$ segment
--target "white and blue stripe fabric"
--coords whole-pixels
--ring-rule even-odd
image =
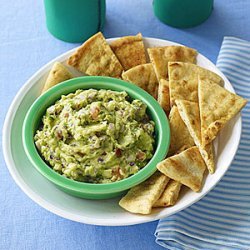
[[[248,102],[246,106],[242,111],[243,125],[241,140],[238,151],[232,164],[226,174],[212,191],[197,203],[186,209],[170,217],[160,220],[155,233],[157,243],[165,248],[173,250],[193,249],[202,250],[250,250],[250,103]],[[217,66],[227,77],[233,85],[236,93],[248,100],[250,99],[250,42],[232,37],[225,37],[223,41],[217,62]]]

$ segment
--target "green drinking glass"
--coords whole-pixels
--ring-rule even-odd
[[[105,20],[106,4],[105,0],[44,0],[46,19],[46,24],[49,31],[52,35],[61,40],[68,42],[76,43],[83,42],[103,28]]]
[[[206,20],[210,15],[212,11],[213,7],[213,0],[153,0],[153,5],[154,13],[157,18],[164,23],[174,27],[181,28],[187,28],[195,26],[200,24]]]

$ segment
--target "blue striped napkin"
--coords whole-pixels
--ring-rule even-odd
[[[197,203],[186,209],[174,215],[160,221],[155,233],[157,243],[165,248],[177,250],[181,249],[200,249],[231,250],[250,249],[250,103],[248,103],[242,112],[243,120],[243,127],[240,145],[236,156],[232,164],[226,174],[216,187],[210,193]],[[219,55],[217,62],[218,67],[228,78],[239,95],[249,100],[250,96],[250,42],[245,41],[234,37],[225,37]]]

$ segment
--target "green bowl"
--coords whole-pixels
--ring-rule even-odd
[[[59,84],[50,89],[38,98],[37,99],[30,108],[24,120],[22,133],[23,145],[26,153],[30,161],[41,174],[63,191],[71,195],[83,198],[92,199],[106,199],[121,195],[125,191],[134,186],[142,182],[152,175],[156,170],[156,166],[167,154],[170,142],[170,130],[167,118],[163,110],[154,98],[142,89],[130,83],[117,79],[107,77],[91,76],[85,76],[72,79]],[[145,167],[132,176],[117,182],[105,184],[96,184],[79,182],[67,178],[59,174],[49,167],[40,156],[34,144],[34,135],[40,124],[42,117],[45,113],[46,109],[57,101],[63,95],[74,92],[78,89],[108,89],[116,91],[126,91],[132,99],[141,99],[147,106],[147,112],[151,118],[155,123],[155,133],[156,145],[154,155]]]

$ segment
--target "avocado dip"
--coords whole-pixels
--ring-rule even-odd
[[[128,177],[136,173],[145,166],[152,157],[154,152],[154,123],[149,117],[146,112],[147,105],[139,100],[131,100],[126,92],[119,92],[108,90],[100,90],[91,89],[87,90],[78,90],[74,93],[63,96],[53,105],[49,107],[43,117],[41,126],[34,136],[36,146],[41,155],[44,159],[55,171],[64,176],[77,181],[92,183],[111,183]]]

